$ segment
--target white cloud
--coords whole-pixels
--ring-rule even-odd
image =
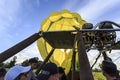
[[[22,54],[19,53],[10,58],[5,61],[4,62],[4,63],[9,62],[12,60],[13,60],[14,57],[16,57],[16,64],[20,64],[24,61],[28,59],[29,59],[31,58]]]
[[[7,46],[7,48],[9,44],[9,47],[14,44],[16,44],[15,40],[16,40],[18,39],[13,40],[15,37],[15,35],[17,35],[20,33],[14,33],[20,30],[18,26],[16,25],[27,25],[23,23],[25,22],[22,22],[22,18],[26,17],[33,4],[32,2],[28,2],[30,0],[9,0],[11,1],[7,0],[4,0],[0,2],[0,26],[1,24],[0,29],[0,36],[1,42],[0,42],[1,44]],[[25,55],[29,57],[38,57],[42,60],[40,56],[39,51],[38,52],[37,47],[35,43],[34,44],[23,50],[24,51],[19,52],[19,54]],[[36,3],[38,7],[40,4],[40,0],[36,0],[35,2],[34,0],[34,4],[36,7]],[[25,35],[27,35],[24,32],[22,33]],[[19,36],[16,37],[21,37],[20,36],[21,34],[21,32]],[[15,32],[11,32],[12,31],[13,31],[16,30]],[[10,32],[11,33],[13,34],[11,36]],[[23,2],[25,1],[26,1],[27,2]],[[24,28],[23,30],[25,30]],[[1,47],[2,49],[2,46]]]
[[[36,3],[39,8],[40,5],[40,0],[36,0]]]
[[[72,0],[68,1],[64,4],[66,5],[63,5],[63,9],[69,9],[69,10],[73,9],[76,5],[78,2],[79,4],[79,0],[70,1]]]
[[[38,57],[41,61],[42,59],[39,52],[37,47],[36,42],[32,44],[20,52],[19,53],[32,58],[33,57]]]
[[[120,65],[119,67],[120,61],[120,50],[112,50],[111,53],[107,52],[107,55],[112,59],[115,64],[117,64],[118,69],[120,69]],[[95,50],[92,50],[87,53],[88,55],[89,60],[91,65],[93,65],[93,63],[94,63],[96,59],[99,54],[99,51]],[[99,64],[101,64],[103,60],[103,56],[101,55],[94,67],[95,68],[99,68]],[[119,59],[117,61],[116,59],[119,57]],[[115,60],[116,60],[116,61],[115,62]]]
[[[17,56],[16,64],[20,64],[21,63],[27,59],[35,57],[38,57],[40,61],[41,59],[43,62],[43,59],[41,57],[37,47],[36,42],[32,44],[18,53],[12,57],[7,59],[5,62],[5,63],[11,61],[11,58],[12,60],[14,56]]]
[[[14,26],[12,25],[16,23],[16,20],[19,13],[20,7],[20,0],[15,1],[17,0],[8,1],[10,0],[4,0],[0,2],[0,26],[1,24],[0,29],[0,37],[4,35],[8,36],[6,35],[10,34],[8,33],[9,29],[11,29],[12,26]]]
[[[116,16],[113,20],[114,21],[118,24],[120,25],[120,17]]]
[[[112,0],[106,1],[108,0],[104,1],[106,0],[90,0],[86,5],[79,9],[78,13],[84,18],[82,19],[88,20],[86,21],[96,20],[99,16],[103,14],[108,10],[109,10],[119,2],[120,2],[119,0]]]

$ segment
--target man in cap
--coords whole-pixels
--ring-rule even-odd
[[[102,67],[101,65],[103,75],[106,77],[106,80],[120,80],[119,77],[119,73],[117,69],[117,67],[112,61],[108,60],[104,60],[102,63]]]
[[[37,78],[39,80],[59,80],[59,76],[58,69],[56,64],[49,62],[51,63],[48,63],[45,65],[44,66]]]
[[[38,61],[37,58],[33,58],[29,59],[29,60],[28,64],[29,62],[29,66],[31,66],[31,69],[28,74],[27,79],[28,80],[37,80],[36,76],[37,76],[33,71],[37,66]]]
[[[4,78],[4,80],[26,80],[27,78],[27,74],[31,68],[30,66],[25,67],[17,65],[13,67],[9,69],[9,70],[6,74]]]

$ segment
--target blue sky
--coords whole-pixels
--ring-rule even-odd
[[[101,21],[106,20],[114,21],[115,22],[120,23],[120,0],[4,0],[0,1],[0,52],[2,52],[11,47],[35,33],[39,30],[41,23],[43,19],[48,17],[51,12],[55,11],[59,11],[65,9],[67,9],[71,11],[72,12],[76,12],[80,14],[82,18],[86,20],[88,22],[93,23],[93,25]],[[19,53],[22,54],[26,56],[32,57],[36,56],[40,56],[35,43],[33,44],[24,50]],[[38,58],[42,59],[40,57]]]

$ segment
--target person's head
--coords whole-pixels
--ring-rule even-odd
[[[108,76],[113,77],[117,77],[118,74],[117,67],[112,61],[104,60],[102,63],[102,70],[103,74],[105,77]]]
[[[6,73],[6,70],[4,68],[0,68],[0,80],[4,80],[4,77]]]
[[[59,78],[58,69],[56,64],[50,62],[50,63],[45,64],[40,73],[38,76],[38,80],[59,80]]]
[[[31,69],[35,69],[37,65],[38,61],[37,58],[33,58],[29,59],[29,60],[28,64],[29,62],[29,66],[31,66]]]
[[[58,68],[59,76],[60,80],[66,80],[66,75],[64,69],[65,71],[65,68],[59,67]]]
[[[11,68],[9,70],[6,74],[4,78],[6,80],[26,80],[27,78],[27,74],[31,68],[30,66],[25,67],[17,65],[18,66],[14,66]]]

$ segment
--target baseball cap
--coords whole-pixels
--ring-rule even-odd
[[[4,79],[7,80],[13,80],[17,77],[22,73],[28,72],[31,68],[30,66],[25,67],[18,65],[17,65],[13,67],[9,69],[9,70],[6,74]]]
[[[102,63],[102,69],[108,74],[112,76],[113,75],[114,77],[117,73],[117,67],[112,61],[104,60]]]
[[[38,75],[37,79],[40,80],[47,80],[50,76],[55,74],[58,73],[57,66],[57,65],[51,62],[46,64],[45,64],[41,71],[42,72]]]

